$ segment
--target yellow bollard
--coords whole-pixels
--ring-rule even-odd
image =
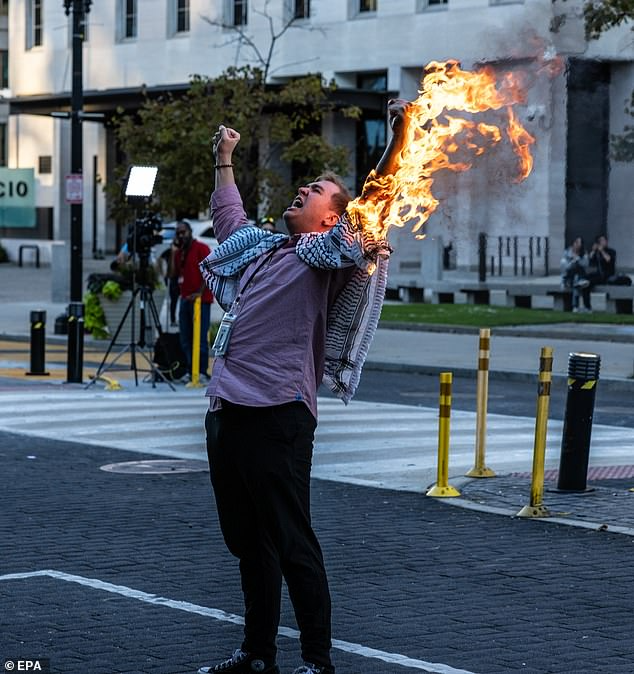
[[[479,350],[477,380],[476,438],[475,466],[465,474],[469,477],[480,478],[495,477],[496,473],[485,465],[487,411],[488,401],[488,386],[490,351],[490,329],[480,329],[479,340]]]
[[[545,457],[547,426],[552,375],[553,351],[552,347],[542,347],[540,357],[540,367],[538,385],[538,392],[534,447],[530,503],[517,513],[518,517],[532,518],[549,517],[550,513],[543,504]]]
[[[452,373],[448,372],[440,373],[439,425],[438,436],[438,458],[437,483],[427,491],[426,495],[436,497],[451,497],[460,496],[460,492],[452,486],[448,484],[448,464],[451,404]]]
[[[192,339],[192,355],[191,353],[192,367],[191,381],[186,386],[186,388],[201,388],[200,377],[200,343],[201,321],[201,297],[197,297],[194,302],[193,332]]]

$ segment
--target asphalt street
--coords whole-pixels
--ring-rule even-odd
[[[634,619],[631,609],[632,539],[626,536],[507,518],[455,508],[414,494],[315,480],[313,484],[313,514],[330,574],[334,609],[335,658],[338,674],[394,674],[423,671],[446,674],[589,673],[631,674],[634,669],[631,641]],[[240,643],[241,627],[231,620],[242,612],[237,567],[222,543],[206,472],[149,475],[121,474],[99,470],[105,464],[148,458],[111,449],[0,433],[3,503],[0,531],[4,544],[0,552],[0,657],[49,658],[52,672],[67,674],[176,674],[192,672],[201,664],[226,655]],[[286,636],[279,637],[280,663],[285,674],[297,665],[299,653],[290,603],[285,599],[282,618]]]
[[[437,375],[428,375],[405,371],[393,372],[374,369],[371,363],[364,371],[355,399],[377,402],[388,402],[409,405],[420,405],[428,407],[438,407],[439,379]],[[489,382],[488,410],[492,413],[535,417],[537,394],[537,377],[532,381],[518,381],[497,379],[493,376]],[[621,391],[605,386],[599,381],[596,393],[594,423],[634,428],[634,410],[631,393]],[[452,408],[458,410],[476,411],[476,380],[472,378],[454,376],[452,390]],[[549,415],[553,419],[564,419],[567,387],[563,379],[557,378],[552,382]],[[322,387],[319,395],[328,396],[328,388]]]

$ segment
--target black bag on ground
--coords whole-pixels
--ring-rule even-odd
[[[610,276],[607,280],[607,284],[612,285],[631,286],[632,282],[631,278],[625,274],[617,274]]]
[[[182,350],[178,333],[171,333],[163,332],[157,339],[154,346],[154,354],[153,361],[164,376],[170,381],[177,380],[184,376],[188,371],[186,362],[186,358]]]

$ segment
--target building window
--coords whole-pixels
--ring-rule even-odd
[[[0,50],[0,89],[5,89],[9,87],[8,75],[9,69],[9,54],[8,50]]]
[[[419,11],[422,11],[430,9],[447,9],[448,4],[448,0],[419,0]]]
[[[119,0],[119,17],[118,26],[119,24],[118,37],[119,40],[134,39],[137,37],[138,29],[138,19],[137,0]]]
[[[310,17],[310,0],[295,0],[294,5],[294,10],[293,19],[306,19]]]
[[[189,0],[177,0],[176,5],[176,32],[188,32],[190,29],[190,4]]]
[[[359,13],[372,12],[376,12],[377,8],[378,0],[359,0],[358,9]]]
[[[52,174],[52,156],[38,156],[38,173],[43,174]]]
[[[0,15],[7,15],[8,13],[9,0],[0,0]]]
[[[361,190],[365,176],[376,166],[383,153],[387,143],[387,124],[385,112],[385,107],[387,100],[387,71],[361,73],[357,74],[357,88],[364,91],[373,92],[380,103],[370,109],[364,110],[363,118],[357,122],[356,135],[356,171],[358,180],[357,189]]]
[[[496,5],[515,4],[523,4],[525,0],[489,0],[490,5]]]
[[[379,72],[371,73],[361,73],[357,75],[357,88],[366,91],[385,92],[387,89],[387,74],[384,70]]]
[[[7,123],[0,123],[0,166],[7,166]]]
[[[28,0],[26,7],[27,7],[27,49],[35,47],[42,46],[43,42],[43,12],[42,10],[43,0]]]
[[[247,25],[248,11],[248,0],[231,0],[230,9],[230,25],[235,26],[243,26]]]

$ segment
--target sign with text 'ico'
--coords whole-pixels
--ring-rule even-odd
[[[34,169],[20,169],[0,168],[0,227],[13,228],[35,228],[36,224],[35,193],[35,182]]]

